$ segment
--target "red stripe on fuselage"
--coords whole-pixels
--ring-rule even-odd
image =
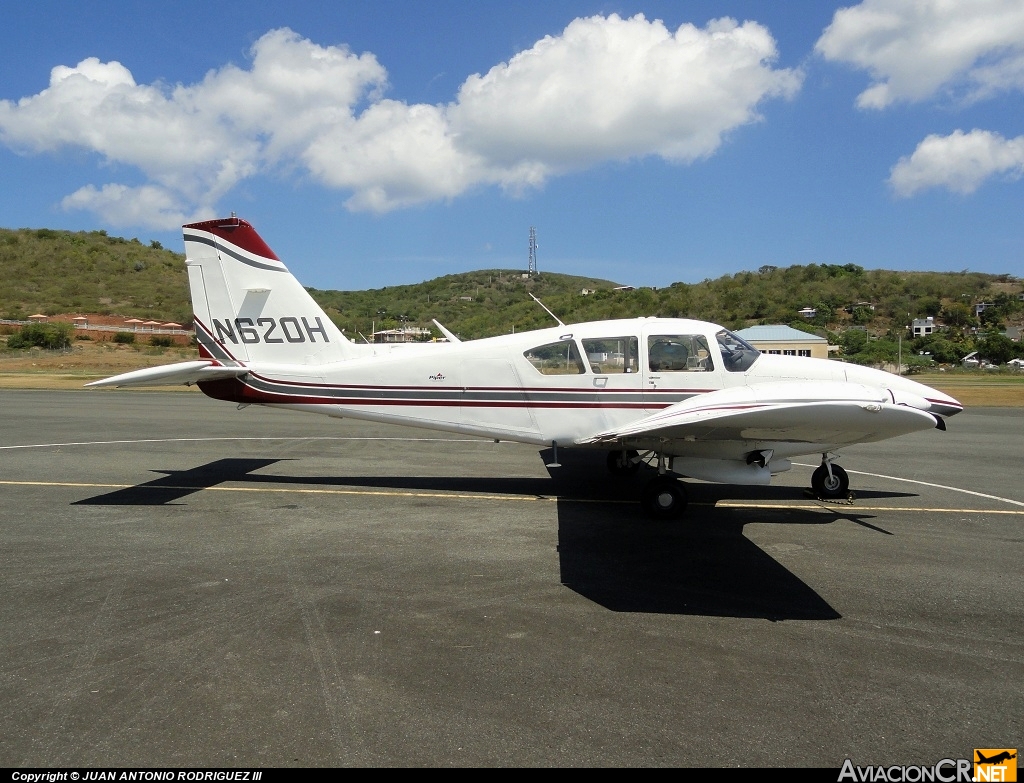
[[[510,401],[463,400],[457,399],[445,400],[329,397],[279,394],[258,390],[236,378],[211,381],[201,381],[197,385],[206,395],[219,400],[241,403],[332,405],[347,407],[401,406],[408,407],[523,408],[596,409],[607,408],[630,409],[639,410],[668,407],[671,403],[574,402]]]

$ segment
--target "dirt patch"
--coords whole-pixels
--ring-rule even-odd
[[[75,342],[68,351],[48,351],[36,348],[27,350],[0,353],[0,388],[17,389],[67,389],[82,388],[86,383],[129,371],[166,364],[199,359],[195,348],[164,348],[106,343]],[[164,387],[178,390],[187,387]]]

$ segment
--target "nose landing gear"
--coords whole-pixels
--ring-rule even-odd
[[[813,473],[811,479],[811,486],[814,491],[821,499],[830,500],[844,499],[848,496],[849,486],[849,478],[845,470],[838,465],[833,463],[827,453],[822,455],[822,463]]]

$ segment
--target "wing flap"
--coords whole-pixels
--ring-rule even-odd
[[[165,365],[128,372],[86,384],[86,387],[98,388],[102,387],[151,386],[160,386],[196,383],[202,381],[238,377],[250,372],[247,367],[224,367],[207,360],[198,360]]]
[[[876,440],[933,428],[936,420],[932,415],[907,405],[895,404],[889,391],[843,382],[757,384],[713,392],[683,401],[631,424],[581,440],[581,444],[621,443],[632,440],[685,441],[742,441],[840,444]]]

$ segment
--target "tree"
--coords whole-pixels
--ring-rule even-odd
[[[854,329],[850,329],[843,333],[840,339],[840,344],[843,350],[843,355],[848,357],[853,356],[861,352],[865,347],[868,341],[867,334],[864,330]]]
[[[865,325],[871,322],[874,318],[874,313],[872,309],[868,307],[860,306],[859,307],[855,307],[852,314],[854,323],[858,325]]]
[[[970,308],[962,303],[954,303],[942,309],[941,314],[942,319],[947,326],[961,328],[972,324],[975,320]]]
[[[72,330],[71,324],[65,323],[50,323],[46,324],[30,324],[23,327],[19,332],[12,335],[8,338],[8,348],[19,349],[34,347],[39,347],[51,350],[63,350],[70,346]]]
[[[981,356],[994,364],[1003,364],[1014,358],[1019,352],[1019,346],[1002,334],[991,332],[978,341],[977,346]]]

